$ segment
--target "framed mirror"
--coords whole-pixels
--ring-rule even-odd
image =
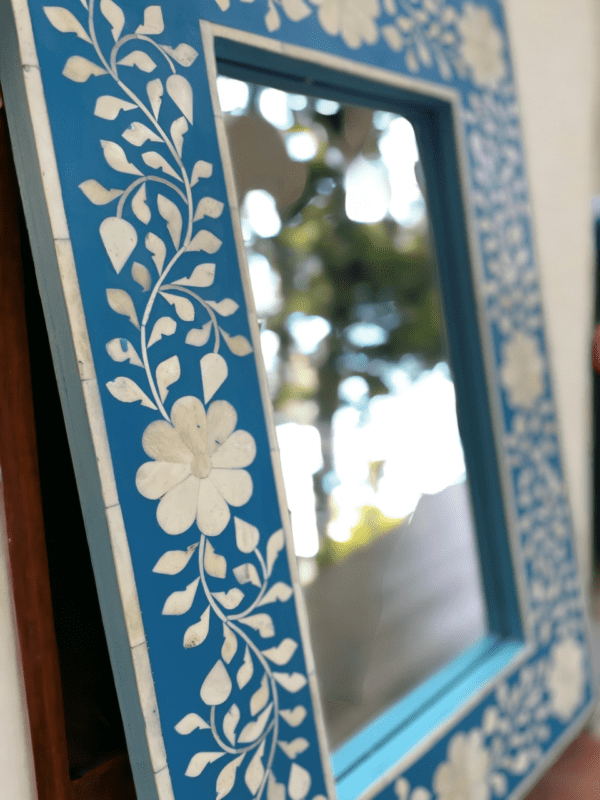
[[[379,798],[406,800],[521,797],[588,719],[596,703],[582,596],[561,466],[548,371],[518,113],[501,3],[430,0],[336,0],[175,1],[143,8],[129,0],[70,0],[61,5],[13,0],[1,10],[7,37],[0,64],[21,189],[138,797],[183,800],[197,796],[291,800]],[[451,441],[455,460],[441,478],[441,442]],[[457,606],[444,575],[471,589]],[[427,631],[428,585],[439,630]],[[226,86],[249,98],[226,101]]]

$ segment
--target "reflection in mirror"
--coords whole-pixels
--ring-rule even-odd
[[[389,706],[486,633],[486,620],[463,452],[457,423],[454,388],[448,363],[440,296],[430,242],[414,130],[403,116],[258,86],[221,76],[216,83],[227,130],[241,210],[241,220],[276,425],[300,579],[303,584],[330,745],[335,748]]]

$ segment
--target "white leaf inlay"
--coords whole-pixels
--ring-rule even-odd
[[[193,121],[193,90],[188,80],[181,75],[175,74],[168,77],[166,84],[167,91],[169,95],[181,112],[192,125]]]
[[[267,557],[267,574],[270,576],[276,559],[279,553],[283,549],[285,542],[282,528],[271,535],[268,541],[266,553]]]
[[[174,550],[165,552],[154,566],[153,571],[160,574],[173,575],[177,574],[185,568],[199,544],[197,543],[191,545],[185,550]]]
[[[142,146],[147,140],[158,142],[162,141],[160,137],[152,131],[145,125],[139,122],[134,122],[123,132],[122,137],[131,144],[135,146]]]
[[[177,325],[176,321],[169,317],[162,317],[155,323],[148,343],[148,347],[152,346],[164,336],[169,336],[175,333]]]
[[[144,22],[135,29],[137,34],[154,35],[162,33],[164,29],[164,25],[161,7],[158,5],[153,5],[145,8],[144,13]]]
[[[187,735],[195,730],[207,729],[210,727],[197,713],[189,713],[175,726],[175,730],[182,735]]]
[[[146,235],[145,242],[146,247],[152,255],[152,260],[154,261],[158,274],[161,275],[166,255],[166,246],[162,240],[154,233],[151,232]]]
[[[296,756],[306,751],[309,747],[309,743],[304,737],[299,737],[290,742],[278,741],[279,746],[288,757],[293,761],[296,757]]]
[[[137,233],[133,225],[120,217],[106,217],[102,222],[99,229],[100,235],[108,256],[117,274],[121,271],[123,267],[131,255],[137,244]]]
[[[80,56],[71,56],[67,61],[63,70],[62,75],[75,82],[82,83],[86,81],[92,76],[98,76],[107,74],[105,69],[94,63]]]
[[[264,596],[258,605],[260,606],[272,603],[277,601],[286,602],[292,595],[292,589],[288,584],[281,582],[276,582],[268,591]]]
[[[208,403],[226,379],[228,374],[228,368],[225,359],[217,353],[208,353],[201,358],[200,363],[200,367],[203,385],[205,403]]]
[[[220,705],[228,699],[232,689],[232,683],[226,668],[222,661],[219,659],[208,674],[202,685],[200,692],[201,698],[206,705],[213,706]]]
[[[243,335],[238,335],[230,336],[223,328],[219,327],[219,329],[228,347],[233,354],[239,356],[243,356],[247,355],[253,351],[252,345],[250,343]]]
[[[223,628],[224,640],[221,651],[221,654],[224,661],[229,664],[237,651],[238,643],[237,636],[229,627],[226,623],[223,623]]]
[[[245,773],[245,782],[252,795],[256,794],[262,782],[264,775],[264,767],[262,763],[262,759],[265,747],[265,741],[263,740],[255,752]]]
[[[162,615],[181,615],[187,612],[192,606],[195,596],[200,578],[193,580],[184,590],[174,592],[167,598],[162,611]]]
[[[203,197],[198,203],[193,220],[194,222],[202,219],[206,216],[213,218],[219,218],[224,208],[224,204],[222,202],[210,197]]]
[[[234,576],[240,584],[252,583],[251,584],[260,588],[262,584],[255,566],[249,563],[245,563],[233,569]]]
[[[179,249],[182,229],[182,216],[176,204],[166,197],[158,193],[157,200],[157,204],[158,210],[161,216],[167,223],[167,228],[173,242],[175,249]]]
[[[146,89],[147,93],[155,119],[158,119],[163,96],[164,92],[164,88],[161,80],[157,78],[148,82]]]
[[[106,386],[110,393],[118,400],[129,403],[141,400],[141,404],[146,407],[157,410],[156,406],[140,388],[135,382],[128,378],[121,376],[112,381],[107,382]]]
[[[250,712],[253,717],[260,712],[266,705],[268,703],[270,694],[269,689],[269,684],[267,675],[265,674],[262,678],[260,686],[253,694],[250,701]]]
[[[125,111],[137,108],[138,107],[134,104],[119,98],[108,95],[102,95],[97,99],[94,111],[95,116],[108,120],[112,120],[116,119],[120,111]]]
[[[217,795],[215,800],[221,800],[230,793],[235,783],[237,769],[241,764],[246,754],[242,754],[230,762],[220,773],[217,779],[216,786]]]
[[[233,704],[226,714],[223,720],[223,730],[229,741],[232,745],[235,745],[236,739],[235,730],[239,722],[241,715],[239,707],[235,704]]]
[[[242,552],[247,554],[253,552],[259,542],[260,536],[258,529],[254,526],[234,516],[236,542],[238,549]]]
[[[281,709],[279,713],[282,718],[286,721],[286,723],[292,727],[297,727],[303,722],[307,715],[307,711],[305,707],[301,705],[298,705],[292,709]]]
[[[212,322],[205,323],[201,329],[197,329],[193,328],[189,330],[185,340],[186,344],[192,345],[197,347],[205,345],[209,338],[212,328]]]
[[[271,661],[279,666],[282,666],[288,663],[294,654],[298,646],[297,642],[290,638],[285,638],[278,646],[263,651],[263,654]]]
[[[127,316],[135,327],[139,328],[139,324],[135,307],[131,298],[128,293],[120,289],[107,289],[106,292],[108,303],[112,310],[121,315]]]
[[[140,170],[128,161],[124,149],[114,142],[105,140],[101,140],[101,144],[105,159],[110,166],[117,171],[123,173],[141,176],[142,174]]]
[[[215,592],[214,595],[215,599],[225,608],[229,610],[236,608],[241,603],[244,598],[243,592],[235,586],[227,592]]]
[[[275,631],[272,619],[268,614],[261,613],[261,614],[252,615],[239,620],[239,622],[257,631],[261,638],[270,638],[275,635]]]
[[[49,21],[58,31],[67,33],[71,32],[76,33],[77,37],[91,44],[92,41],[89,35],[85,30],[82,25],[72,13],[63,7],[42,7]]]
[[[157,65],[149,55],[142,51],[138,50],[131,52],[118,62],[119,65],[135,67],[146,73],[150,73],[155,69]]]
[[[310,790],[311,782],[311,777],[309,772],[294,761],[291,766],[288,784],[288,792],[291,800],[304,800]]]
[[[245,687],[252,677],[254,670],[252,659],[249,650],[248,646],[246,646],[244,654],[243,662],[237,673],[236,679],[239,689],[243,689]]]
[[[147,166],[159,170],[181,182],[181,178],[169,164],[163,156],[153,150],[142,154],[142,159]]]
[[[179,379],[181,375],[181,369],[178,357],[175,355],[160,363],[156,371],[156,378],[160,396],[163,403],[168,393],[169,387]]]
[[[170,47],[165,45],[161,45],[162,49],[174,59],[178,63],[182,66],[187,67],[191,65],[198,56],[198,52],[193,48],[185,43],[181,43],[175,48]]]
[[[181,158],[183,146],[183,138],[185,134],[189,129],[187,121],[184,117],[180,117],[173,122],[170,129],[171,137],[179,155]]]
[[[238,310],[239,306],[237,302],[230,298],[226,298],[218,302],[212,301],[206,301],[220,316],[230,316]]]
[[[143,367],[143,363],[139,357],[134,347],[128,340],[121,338],[116,338],[107,343],[106,348],[109,355],[114,361],[121,362],[128,361],[133,365]]]
[[[292,673],[274,672],[273,675],[277,682],[290,693],[294,693],[302,689],[306,685],[307,681],[306,677],[302,674],[297,672]]]
[[[267,707],[257,719],[245,725],[238,738],[238,744],[246,744],[257,740],[263,732],[269,719],[272,708],[272,702]]]
[[[192,302],[186,298],[168,293],[164,292],[160,292],[161,296],[174,307],[178,317],[183,321],[190,322],[194,320],[195,310]]]
[[[183,644],[184,648],[192,648],[198,646],[204,642],[208,634],[210,617],[210,606],[208,606],[198,622],[188,627],[184,635]]]
[[[218,251],[222,244],[221,240],[209,231],[204,229],[196,234],[187,246],[187,251],[198,252],[203,251],[212,254]]]
[[[123,190],[115,189],[106,189],[97,181],[93,179],[89,179],[78,185],[81,190],[90,201],[96,205],[105,205],[123,194]]]
[[[111,26],[111,32],[115,42],[118,40],[125,24],[125,16],[121,8],[112,0],[101,0],[100,5],[101,12]]]
[[[184,277],[173,282],[173,283],[188,286],[200,287],[204,288],[212,285],[215,277],[216,263],[205,263],[196,266],[189,278]]]
[[[193,168],[190,180],[192,187],[196,185],[200,178],[206,178],[211,177],[213,170],[213,165],[209,162],[202,160],[198,160],[195,164]]]
[[[133,280],[141,286],[144,291],[148,291],[151,287],[152,281],[149,270],[142,264],[138,262],[134,262],[131,272]]]
[[[147,203],[146,192],[146,183],[144,182],[136,192],[132,200],[131,207],[137,219],[144,224],[149,224],[151,217],[151,210]]]
[[[207,540],[204,556],[204,568],[208,575],[219,579],[223,579],[226,577],[227,569],[227,562],[225,557],[216,553],[210,541]]]
[[[190,761],[186,770],[185,775],[188,777],[198,777],[207,765],[215,761],[226,754],[222,751],[218,752],[201,752],[194,755]]]

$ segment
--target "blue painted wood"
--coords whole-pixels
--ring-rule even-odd
[[[41,111],[33,104],[21,120],[10,108],[26,104],[15,51],[3,52],[1,77],[13,128],[23,125],[28,136],[17,158],[44,300],[94,559],[112,654],[140,795],[183,800],[196,796],[310,800],[329,794],[307,679],[308,665],[294,605],[262,407],[201,43],[197,17],[314,50],[300,73],[291,53],[259,57],[249,49],[219,40],[216,53],[226,71],[266,69],[274,86],[305,76],[320,92],[410,109],[419,134],[442,276],[450,343],[471,480],[478,483],[475,506],[491,629],[499,641],[464,656],[374,724],[381,741],[376,750],[360,736],[335,758],[340,798],[356,797],[385,772],[387,783],[371,795],[398,800],[518,796],[578,728],[595,703],[581,592],[560,459],[544,341],[519,122],[501,5],[493,0],[475,3],[446,0],[357,0],[217,2],[182,0],[146,8],[133,0],[65,0],[61,7],[28,0],[63,197],[45,197],[46,205],[64,202],[116,482],[140,604],[167,765],[154,788],[125,633],[110,556],[110,543],[75,355],[66,327],[68,303],[60,289],[40,176],[47,157],[32,137],[29,117]],[[391,70],[410,80],[403,91],[322,67],[320,52]],[[454,92],[453,103],[430,97],[411,77]],[[457,721],[420,753],[414,746],[451,716]],[[495,683],[523,645],[525,639],[531,655]],[[466,172],[458,170],[457,148],[464,148]],[[22,22],[23,7],[13,0],[13,11]],[[487,386],[483,380],[484,362],[492,378]]]

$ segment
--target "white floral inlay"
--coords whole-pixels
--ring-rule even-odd
[[[457,25],[461,37],[459,51],[461,56],[468,67],[475,83],[483,87],[496,88],[506,74],[506,63],[504,57],[504,44],[502,35],[496,25],[488,8],[468,2],[464,4],[463,12]]]
[[[200,532],[213,536],[220,534],[228,524],[230,517],[229,505],[239,507],[247,503],[252,494],[252,481],[248,472],[242,468],[252,464],[257,449],[253,438],[247,431],[235,430],[238,415],[232,405],[226,401],[213,401],[206,413],[201,401],[191,395],[175,401],[171,411],[172,424],[162,420],[152,422],[146,429],[142,442],[145,452],[156,461],[144,463],[139,469],[136,478],[136,485],[142,495],[150,499],[162,498],[157,509],[157,519],[162,529],[168,534],[180,534],[189,529],[195,519]]]
[[[584,699],[585,683],[585,657],[581,645],[571,638],[555,644],[551,647],[550,660],[546,677],[546,684],[549,693],[554,714],[563,722],[567,722],[581,705]]]
[[[501,380],[508,394],[510,404],[516,407],[532,408],[544,392],[544,362],[536,340],[533,336],[519,331],[513,335],[503,347],[503,363],[501,369]]]
[[[474,729],[467,734],[460,732],[453,736],[448,744],[447,760],[438,766],[434,774],[433,785],[437,800],[489,800],[491,794],[489,784],[489,773],[490,761],[489,754],[482,741],[482,732],[478,729]]]
[[[353,49],[357,49],[363,44],[375,44],[379,38],[379,30],[376,22],[380,14],[380,5],[379,0],[312,0],[318,7],[318,20],[323,29],[330,35],[341,35],[346,45]]]

